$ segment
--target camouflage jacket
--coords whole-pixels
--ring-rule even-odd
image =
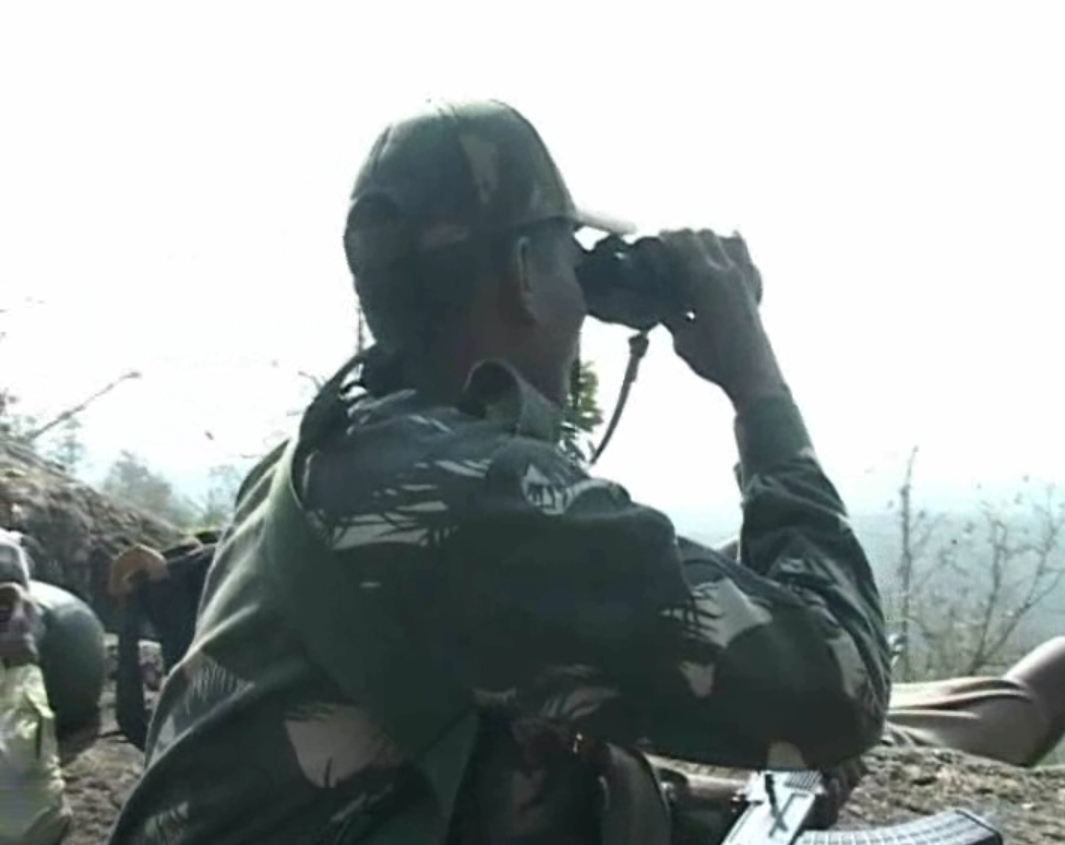
[[[551,830],[552,819],[577,818],[589,783],[566,752],[575,732],[687,759],[747,767],[831,767],[864,751],[880,738],[889,691],[888,653],[877,589],[842,503],[812,453],[803,422],[789,395],[767,398],[737,419],[744,515],[739,562],[678,539],[667,516],[635,502],[615,483],[590,477],[556,447],[559,411],[502,364],[482,363],[458,407],[435,407],[410,390],[378,399],[344,395],[345,422],[317,442],[284,444],[251,472],[207,580],[192,648],[167,679],[149,730],[146,773],[129,798],[112,833],[111,845],[492,841],[589,841],[588,829]]]

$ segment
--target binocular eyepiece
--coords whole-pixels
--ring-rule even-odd
[[[630,244],[616,234],[599,240],[585,255],[577,269],[577,278],[583,290],[589,314],[602,322],[622,324],[639,331],[648,331],[674,314],[683,313],[684,306],[672,267],[672,262],[665,244],[657,238],[645,237]]]

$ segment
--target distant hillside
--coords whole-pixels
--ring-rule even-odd
[[[110,630],[117,622],[117,608],[106,588],[110,561],[119,550],[135,542],[164,546],[177,541],[183,535],[177,529],[134,507],[113,500],[67,475],[61,467],[41,458],[20,444],[0,437],[0,526],[25,532],[40,544],[45,554],[35,562],[39,579],[68,589],[89,603]]]

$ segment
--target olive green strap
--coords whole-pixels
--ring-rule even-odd
[[[404,751],[431,784],[437,808],[411,814],[422,818],[416,823],[431,840],[442,841],[458,788],[475,739],[478,719],[470,692],[457,686],[375,599],[374,591],[356,590],[321,537],[314,532],[296,496],[291,472],[298,444],[294,437],[283,451],[274,470],[270,494],[266,501],[262,542],[265,568],[285,598],[284,606],[296,631],[305,639],[312,656],[354,701],[365,705],[393,741]],[[321,595],[345,595],[350,603],[350,618],[345,621],[346,636],[356,629],[357,648],[330,635],[317,604]],[[317,567],[312,577],[306,576],[310,567]]]

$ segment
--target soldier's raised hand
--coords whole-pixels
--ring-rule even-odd
[[[739,410],[761,396],[783,390],[784,381],[757,308],[761,298],[761,278],[741,237],[723,238],[708,230],[663,231],[659,236],[670,250],[689,311],[688,315],[668,320],[667,325],[673,336],[675,351],[697,374],[721,387]]]

